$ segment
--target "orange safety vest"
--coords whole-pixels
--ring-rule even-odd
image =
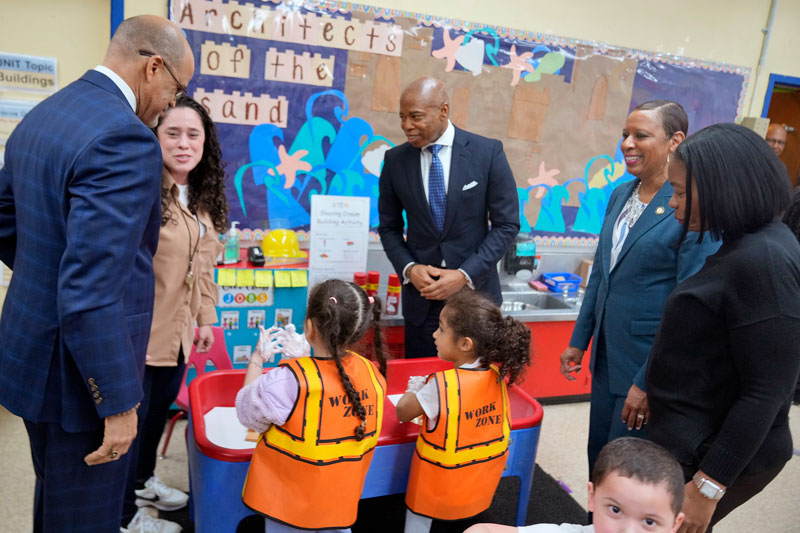
[[[354,412],[333,360],[308,357],[281,361],[296,376],[298,387],[297,400],[286,422],[281,426],[272,425],[260,438],[254,451],[242,493],[243,502],[249,508],[270,518],[298,528],[313,529],[348,528],[355,522],[364,481],[381,430],[386,384],[384,378],[370,361],[350,351],[342,360],[342,364],[367,412],[365,438],[358,442],[354,430],[362,423]]]
[[[455,520],[471,517],[489,508],[505,465],[510,433],[510,413],[506,384],[502,380],[498,383],[499,372],[493,365],[488,369],[453,369],[436,373],[428,379],[435,379],[439,393],[440,415],[434,428],[429,430],[426,416],[416,444],[416,452],[412,459],[406,498],[406,506],[417,514],[444,520]]]

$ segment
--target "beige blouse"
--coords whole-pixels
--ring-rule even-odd
[[[147,353],[148,357],[147,364],[153,366],[177,366],[179,347],[183,347],[184,358],[188,359],[195,335],[195,320],[198,326],[210,325],[218,322],[215,307],[218,297],[218,290],[213,278],[216,259],[223,247],[209,215],[202,211],[197,213],[199,221],[205,225],[206,231],[199,241],[193,262],[193,282],[190,287],[186,280],[189,265],[190,247],[193,251],[200,232],[199,224],[192,213],[178,201],[179,190],[170,174],[165,169],[162,175],[162,187],[169,188],[171,197],[169,209],[173,217],[161,228],[157,251],[154,257],[155,293],[153,320]]]

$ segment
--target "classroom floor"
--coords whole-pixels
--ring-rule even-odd
[[[585,453],[586,432],[588,425],[588,402],[545,406],[541,436],[536,461],[544,471],[561,481],[563,485],[582,506],[586,506],[587,463]],[[0,500],[0,531],[11,533],[31,532],[31,520],[34,479],[26,433],[22,421],[0,407]],[[731,514],[715,528],[715,533],[739,533],[745,531],[764,533],[782,533],[800,530],[800,456],[796,454],[776,479],[763,492]],[[188,490],[188,480],[184,434],[185,426],[185,420],[176,426],[166,459],[158,461],[157,474],[167,484],[184,490]],[[790,413],[790,423],[796,447],[800,449],[800,407],[792,406]]]

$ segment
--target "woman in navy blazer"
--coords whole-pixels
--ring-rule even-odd
[[[681,227],[672,215],[673,209],[667,205],[673,190],[666,177],[669,156],[685,138],[688,128],[688,118],[682,106],[674,102],[660,100],[642,103],[629,114],[623,132],[622,149],[629,173],[639,178],[615,188],[609,201],[582,307],[568,347],[561,355],[561,372],[570,381],[581,369],[584,352],[593,338],[590,366],[592,382],[588,452],[590,473],[600,449],[608,442],[623,435],[643,436],[649,414],[644,379],[647,360],[660,320],[666,298],[678,282],[692,275],[702,267],[706,257],[717,250],[719,243],[706,238],[698,245],[696,234],[690,234],[681,242]]]

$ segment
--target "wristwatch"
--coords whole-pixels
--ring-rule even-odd
[[[718,500],[722,498],[726,491],[712,481],[701,476],[699,472],[696,472],[692,479],[698,488],[699,492],[705,497],[712,500]]]

